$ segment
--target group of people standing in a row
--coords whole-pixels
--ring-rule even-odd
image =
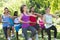
[[[45,30],[46,31],[48,36],[48,40],[51,40],[51,34],[50,30],[54,30],[54,40],[58,40],[56,39],[57,35],[57,30],[53,23],[53,22],[52,18],[55,17],[53,18],[58,18],[58,17],[51,14],[50,13],[50,8],[46,8],[45,11],[46,14],[42,15],[38,13],[35,13],[34,9],[35,11],[34,7],[30,7],[30,9],[28,13],[27,10],[27,6],[26,5],[22,5],[20,9],[21,14],[19,15],[21,16],[18,16],[18,12],[16,11],[14,12],[14,16],[12,16],[11,17],[10,12],[7,7],[6,9],[5,7],[4,12],[2,16],[2,19],[3,29],[6,39],[7,40],[11,40],[10,36],[11,34],[11,30],[12,32],[12,36],[14,36],[14,29],[15,27],[17,38],[17,40],[18,40],[18,32],[21,27],[22,29],[22,34],[24,35],[25,39],[26,40],[39,40],[38,37],[38,36],[41,30],[42,37],[42,40],[44,40],[44,35],[43,31]],[[31,31],[31,36],[29,37],[28,38],[27,31]]]

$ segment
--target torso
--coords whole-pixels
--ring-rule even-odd
[[[30,21],[33,22],[37,22],[37,16],[35,15],[30,15]],[[35,23],[30,23],[31,26],[35,26],[37,24]]]
[[[27,22],[29,21],[29,16],[24,14],[23,13],[22,20],[22,21]],[[26,28],[30,26],[29,23],[22,23],[22,28]]]

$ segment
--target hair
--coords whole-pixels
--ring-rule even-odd
[[[18,11],[15,11],[14,14],[14,16],[18,16]]]
[[[4,10],[9,8],[5,7]]]
[[[45,10],[49,9],[47,8],[52,9],[50,7],[46,7]]]
[[[31,9],[35,6],[31,6],[29,12],[31,12]]]
[[[23,10],[23,9],[26,5],[22,5],[20,8],[21,13],[25,12]]]
[[[5,7],[4,10],[9,8]],[[8,9],[8,11],[9,11],[9,10]],[[4,13],[5,15],[5,12]]]

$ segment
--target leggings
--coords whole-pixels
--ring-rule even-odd
[[[43,34],[44,30],[46,32],[45,28],[42,28],[41,31],[42,38],[44,38],[44,32]]]
[[[46,31],[48,35],[48,40],[51,40],[51,34],[50,30],[54,30],[54,38],[58,37],[57,36],[57,30],[55,26],[53,24],[50,28],[46,29]]]
[[[29,27],[27,28],[22,28],[22,33],[24,34],[25,40],[28,40],[27,30],[28,32],[28,30],[31,31],[31,38],[35,36],[36,32],[36,29],[33,27]]]

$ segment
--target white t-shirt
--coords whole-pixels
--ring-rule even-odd
[[[46,14],[44,15],[45,19],[45,20],[47,24],[45,24],[45,28],[50,28],[53,24],[52,15]]]

